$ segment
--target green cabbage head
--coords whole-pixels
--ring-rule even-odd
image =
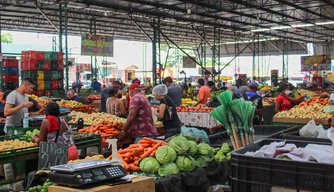
[[[188,155],[193,157],[197,154],[198,148],[197,143],[193,141],[188,141],[189,145],[189,147],[187,153]]]
[[[206,156],[199,156],[196,158],[197,166],[200,167],[205,167],[209,164],[208,163],[212,161],[212,159]]]
[[[154,158],[152,157],[148,157],[140,161],[139,168],[140,166],[141,171],[149,174],[153,173],[157,173],[160,167],[160,166],[159,162]]]
[[[158,172],[159,176],[165,176],[173,174],[178,174],[180,172],[179,169],[175,163],[167,163],[169,164],[165,164],[161,166]]]
[[[158,148],[155,154],[155,156],[159,163],[164,164],[171,163],[175,161],[176,157],[177,156],[175,151],[172,147],[168,146],[162,146]]]
[[[206,143],[202,143],[198,145],[198,150],[197,154],[200,155],[206,156],[213,157],[213,151],[211,147],[207,144]]]
[[[175,162],[178,167],[180,171],[190,171],[194,170],[194,169],[196,166],[196,161],[191,157],[182,156],[178,156]]]
[[[186,154],[187,151],[189,147],[189,143],[187,139],[181,135],[179,135],[174,137],[170,140],[170,141],[168,145],[173,148],[176,152],[178,154]]]

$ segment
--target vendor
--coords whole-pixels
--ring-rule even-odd
[[[168,95],[174,102],[176,106],[180,106],[182,103],[182,88],[178,85],[174,84],[173,79],[169,76],[164,79],[163,78],[163,82],[168,88]]]
[[[4,115],[6,116],[5,132],[7,132],[7,127],[10,126],[15,127],[22,126],[22,120],[24,117],[24,113],[28,113],[28,109],[33,106],[33,102],[29,101],[29,98],[25,95],[31,93],[34,87],[35,87],[35,83],[32,79],[28,77],[29,78],[24,78],[20,87],[13,91],[8,95],[6,99],[6,103],[4,111]]]
[[[198,102],[194,105],[196,106],[200,104],[206,104],[210,98],[210,88],[206,85],[204,83],[204,79],[198,79],[198,84],[197,84],[199,88],[198,98]]]
[[[305,97],[305,95],[300,97],[296,99],[289,97],[289,95],[291,92],[291,88],[288,84],[284,83],[286,84],[281,84],[279,88],[278,89],[279,93],[280,91],[281,93],[276,99],[276,101],[275,112],[286,111],[290,109],[291,107],[291,103],[298,104],[302,102]]]
[[[68,145],[68,160],[75,160],[79,158],[78,152],[76,147],[70,135],[71,130],[69,128],[64,117],[60,117],[60,110],[59,106],[56,102],[52,102],[46,105],[46,119],[43,120],[40,129],[40,133],[37,135],[33,136],[32,141],[38,144],[42,142],[56,143],[60,144],[64,144]]]
[[[111,89],[118,89],[120,86],[121,85],[119,81],[113,81],[112,83],[108,83],[108,87],[104,88],[101,93],[101,97],[99,109],[99,112],[107,112],[106,109],[106,101],[110,96],[109,94]]]
[[[209,81],[207,84],[207,85],[210,89],[210,93],[211,92],[217,91],[217,87],[216,89],[215,84],[213,81]]]
[[[73,90],[69,90],[67,93],[67,97],[66,100],[74,100],[75,101],[80,102],[80,98],[77,96]]]
[[[209,71],[205,71],[204,74],[204,84],[207,85],[209,81],[209,79],[211,76],[211,72]]]
[[[96,78],[94,78],[92,84],[91,82],[91,86],[94,91],[99,93],[100,91],[101,93],[101,83],[98,82]]]
[[[145,137],[155,138],[157,135],[157,130],[154,124],[152,112],[151,107],[151,105],[146,97],[142,92],[140,88],[140,84],[134,83],[129,87],[129,96],[131,97],[129,109],[129,115],[125,124],[122,131],[119,132],[118,137],[119,139],[123,139],[129,132],[130,128],[134,136],[136,137],[135,142],[136,143]]]
[[[180,133],[181,122],[178,116],[176,109],[176,105],[172,99],[167,95],[168,93],[168,89],[166,85],[162,84],[158,85],[153,88],[152,92],[154,96],[155,100],[160,101],[159,111],[153,110],[152,110],[159,120],[163,121],[163,125],[165,130],[165,139]],[[170,119],[166,119],[166,114],[169,113]]]
[[[251,101],[254,107],[255,106],[256,106],[255,117],[254,115],[253,124],[256,125],[262,125],[262,119],[263,115],[262,114],[263,110],[263,106],[262,97],[257,93],[258,83],[254,81],[253,81],[248,85],[249,89],[245,94],[245,98],[243,98],[247,101]]]
[[[107,113],[120,117],[126,117],[127,114],[123,100],[121,100],[122,96],[120,90],[116,89],[110,89],[109,96],[110,94],[110,98],[107,99],[106,104]]]

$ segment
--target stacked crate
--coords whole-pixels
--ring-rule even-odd
[[[19,71],[18,67],[19,65],[19,61],[15,59],[3,59],[2,62],[3,66],[2,77],[2,87],[3,91],[10,90],[15,90],[19,85]]]
[[[33,78],[37,84],[35,88],[34,93],[38,96],[59,97],[64,95],[64,82],[63,84],[64,75],[63,71],[64,69],[63,56],[63,52],[51,52],[29,51],[23,51],[22,53],[21,74],[22,78],[29,77]]]

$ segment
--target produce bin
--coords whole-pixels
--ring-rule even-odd
[[[255,127],[254,125],[255,135],[255,139],[258,140],[264,138],[279,138],[280,135],[282,131],[289,129],[295,129],[293,130],[300,129],[296,126],[284,125],[261,125],[263,126],[256,125]],[[228,143],[231,147],[232,145],[230,139],[226,131],[222,132],[217,134],[209,135],[210,145],[213,147],[219,147],[224,143]]]
[[[312,191],[333,191],[334,187],[334,165],[314,162],[306,162],[269,158],[255,157],[243,155],[247,152],[250,151],[254,152],[258,150],[263,146],[276,141],[284,141],[277,139],[264,139],[266,140],[261,140],[255,143],[232,152],[231,164],[232,166],[232,173],[231,177],[232,185],[232,190],[235,192],[271,192],[274,187],[282,187],[292,189]],[[315,144],[332,145],[328,143],[301,141],[287,140],[287,143],[292,143],[299,147],[304,147],[308,144]]]
[[[33,131],[34,129],[38,129],[39,131],[40,127],[41,126],[38,126],[34,127],[25,128],[21,127],[7,127],[7,134],[10,135],[25,135],[27,131]]]

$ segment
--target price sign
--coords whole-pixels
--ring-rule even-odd
[[[50,143],[44,142],[40,144],[39,155],[38,169],[41,170],[49,170],[49,168],[56,165],[67,164],[68,162],[68,146],[64,144]]]

